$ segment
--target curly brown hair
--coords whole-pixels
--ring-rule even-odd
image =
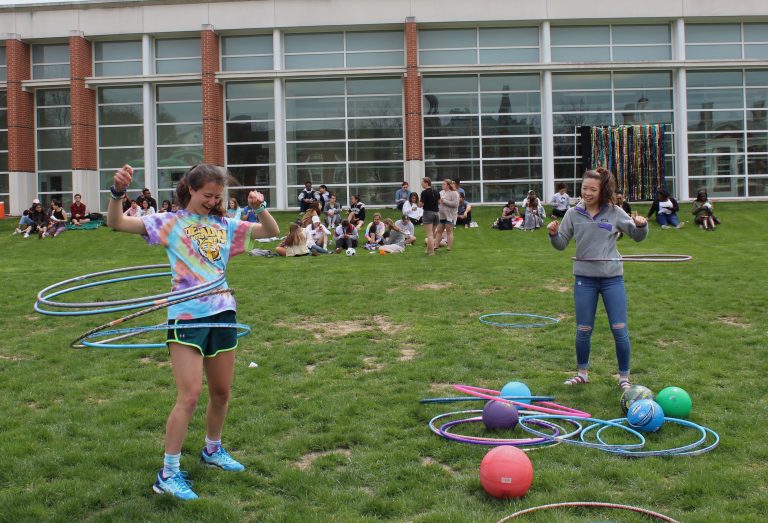
[[[602,166],[599,166],[593,170],[588,170],[583,174],[583,179],[594,179],[598,181],[600,185],[600,189],[598,201],[598,205],[602,207],[603,205],[608,204],[613,205],[615,202],[615,176],[609,170]]]

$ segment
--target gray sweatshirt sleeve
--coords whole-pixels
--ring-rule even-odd
[[[648,234],[648,224],[642,227],[637,227],[631,217],[619,207],[615,207],[619,215],[616,225],[618,230],[630,236],[635,242],[639,242],[645,239]]]
[[[558,233],[554,236],[550,234],[549,236],[551,244],[558,250],[565,250],[569,242],[573,235],[573,228],[572,215],[573,211],[569,209],[566,213],[559,227]]]

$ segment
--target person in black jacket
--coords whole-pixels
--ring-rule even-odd
[[[40,238],[47,232],[49,220],[49,216],[43,208],[41,203],[37,202],[30,211],[29,217],[34,223],[32,228],[32,232],[37,232]]]
[[[680,222],[677,213],[679,210],[678,202],[673,198],[669,194],[665,189],[661,188],[657,191],[657,195],[652,204],[647,216],[649,218],[656,213],[656,220],[663,229],[667,229],[671,226],[680,229],[684,224],[684,222]]]

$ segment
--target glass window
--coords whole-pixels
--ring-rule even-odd
[[[69,48],[68,44],[34,44],[32,47],[32,79],[48,79],[69,78],[70,74],[70,63]]]
[[[177,39],[159,39],[155,41],[155,70],[157,74],[197,73],[201,73],[201,51],[199,38],[179,38]]]
[[[202,92],[200,84],[185,84],[183,85],[160,85],[156,87],[156,129],[157,141],[156,145],[158,196],[172,195],[178,180],[191,165],[202,163],[203,159],[202,132]]]
[[[434,30],[423,30],[419,31],[419,49],[444,49],[473,48],[477,48],[477,38],[476,29],[436,29]]]
[[[49,89],[45,90],[37,90],[35,94],[37,123],[36,127],[37,143],[37,172],[38,190],[41,200],[48,202],[52,199],[58,199],[67,209],[71,202],[72,179],[71,168],[71,152],[69,106],[70,98],[68,89]]]
[[[686,43],[716,43],[741,42],[741,29],[739,24],[692,24],[690,23],[685,25],[685,35]]]
[[[142,74],[142,48],[141,41],[124,41],[102,42],[98,41],[94,43],[94,72],[95,76],[119,76],[138,75]]]
[[[538,47],[539,43],[539,31],[537,27],[521,27],[517,28],[479,28],[479,45],[481,48],[494,47],[505,47],[528,46]]]
[[[287,201],[293,206],[298,205],[297,197],[306,180],[310,180],[316,185],[325,184],[330,191],[337,193],[340,203],[347,206],[349,194],[359,194],[366,204],[374,205],[391,204],[396,191],[403,179],[403,137],[402,78],[351,78],[350,79],[286,80],[285,89],[288,183]]]
[[[377,32],[352,32],[346,33],[346,50],[349,52],[368,51],[377,50],[381,51],[404,50],[404,36],[402,31],[379,31]]]
[[[5,46],[0,46],[0,82],[5,82],[7,79],[7,68],[6,64],[7,60],[7,52]]]
[[[509,27],[503,28],[440,29],[419,31],[419,60],[421,65],[478,64],[530,63],[539,61],[538,27]]]
[[[271,33],[263,35],[227,36],[221,38],[222,70],[227,71],[260,70],[273,70],[273,41]]]
[[[669,25],[614,25],[612,28],[612,39],[613,45],[640,44],[671,44],[671,33]]]

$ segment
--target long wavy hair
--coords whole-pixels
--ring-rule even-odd
[[[195,191],[199,190],[208,183],[212,182],[222,186],[226,187],[231,177],[224,168],[210,164],[198,164],[190,168],[181,179],[176,188],[176,195],[180,208],[186,208],[190,201],[191,197],[190,188]],[[223,205],[223,201],[220,200],[218,205],[210,210],[209,214],[215,216],[222,217],[226,215],[226,211]]]
[[[607,168],[600,166],[593,170],[587,170],[584,174],[583,179],[594,179],[598,181],[600,185],[600,189],[598,201],[598,205],[601,206],[608,204],[613,205],[615,202],[615,177]]]

